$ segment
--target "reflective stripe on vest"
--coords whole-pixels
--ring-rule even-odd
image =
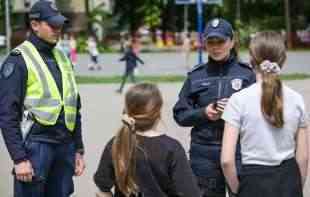
[[[28,41],[24,41],[18,48],[21,52],[27,67],[28,75],[26,95],[24,103],[25,109],[32,113],[37,121],[44,125],[55,125],[63,106],[64,108],[66,126],[70,131],[74,131],[77,111],[77,88],[70,60],[65,56],[59,50],[55,49],[53,51],[54,56],[59,67],[62,75],[63,99],[62,99],[55,81],[46,64],[35,47]]]
[[[72,66],[68,58],[60,51],[56,49],[53,52],[56,60],[57,62],[61,62],[63,63],[61,67],[63,82],[66,81],[66,84],[63,83],[63,95],[66,95],[63,100],[65,115],[65,119],[67,127],[74,127],[75,121],[76,121],[77,105],[77,89],[74,74],[72,68]]]

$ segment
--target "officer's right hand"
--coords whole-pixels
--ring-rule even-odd
[[[212,103],[208,105],[205,109],[205,114],[209,120],[215,121],[220,119],[221,113],[217,110],[216,109],[214,105],[214,103]]]
[[[29,160],[26,160],[14,165],[14,169],[16,177],[17,180],[25,182],[31,182],[32,180],[33,175],[34,177],[34,172],[31,164]]]

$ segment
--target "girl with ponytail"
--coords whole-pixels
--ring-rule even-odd
[[[97,196],[112,196],[111,188],[114,187],[114,196],[121,197],[136,197],[140,196],[151,197],[178,197],[199,197],[199,191],[188,163],[184,149],[179,142],[159,131],[157,127],[160,121],[163,102],[161,94],[158,88],[152,84],[144,83],[133,86],[125,95],[125,105],[124,112],[122,116],[122,126],[116,135],[106,146],[101,158],[98,169],[94,176],[95,183],[100,190]]]
[[[238,197],[247,197],[245,196],[257,197],[261,196],[268,197],[278,196],[285,197],[303,197],[303,186],[307,177],[308,161],[308,132],[307,134],[308,127],[304,102],[303,97],[298,93],[286,86],[281,80],[279,75],[286,58],[286,50],[281,35],[275,32],[260,32],[251,40],[250,47],[250,61],[256,73],[257,82],[251,86],[233,95],[230,99],[225,109],[222,117],[225,121],[225,125],[223,141],[222,156],[221,160],[223,171],[230,188],[233,193],[238,193]],[[235,165],[235,152],[238,139],[240,139],[242,160],[242,172],[237,176]]]

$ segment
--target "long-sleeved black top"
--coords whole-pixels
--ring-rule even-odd
[[[122,61],[126,61],[126,72],[130,72],[134,70],[133,69],[137,66],[137,62],[141,62],[139,63],[144,64],[143,60],[142,60],[134,53],[132,49],[128,49],[125,53],[123,57],[119,60]]]
[[[138,142],[143,151],[141,149],[137,149],[136,165],[136,181],[139,188],[140,194],[139,196],[150,197],[198,197],[201,195],[195,178],[190,167],[184,150],[180,143],[174,139],[166,135],[162,135],[154,137],[146,137],[137,135]],[[95,183],[102,192],[110,192],[112,187],[115,186],[114,197],[125,197],[118,188],[116,183],[114,170],[111,149],[112,151],[113,138],[106,146],[101,158],[98,168],[94,176]]]
[[[27,154],[24,147],[21,133],[20,124],[22,117],[23,104],[26,92],[28,72],[25,62],[21,54],[15,51],[16,52],[11,52],[0,68],[0,127],[9,153],[14,163],[17,163],[27,159]],[[71,133],[65,126],[64,112],[62,111],[55,125],[51,126],[44,126],[36,122],[34,124],[31,129],[27,139],[34,141],[38,141],[50,143],[66,143],[75,142],[77,152],[83,152],[84,147],[83,145],[81,131],[81,118],[80,111],[81,105],[80,98],[78,95],[78,112],[74,132]],[[61,72],[52,53],[54,45],[50,45],[33,34],[32,33],[28,39],[36,47],[49,69],[56,83],[60,93],[62,94],[62,81]],[[11,75],[6,77],[4,76],[8,66],[14,70]]]

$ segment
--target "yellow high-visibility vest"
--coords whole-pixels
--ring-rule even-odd
[[[55,81],[48,67],[35,47],[30,41],[25,41],[16,48],[21,52],[22,56],[25,61],[28,72],[26,94],[24,102],[24,106],[25,110],[29,111],[40,124],[48,126],[51,125],[55,125],[57,121],[62,108],[64,108],[65,120],[66,127],[71,131],[74,131],[77,112],[77,99],[78,93],[74,73],[69,59],[59,50],[55,48],[53,50],[53,54],[60,69],[62,75],[63,97],[62,99]]]

